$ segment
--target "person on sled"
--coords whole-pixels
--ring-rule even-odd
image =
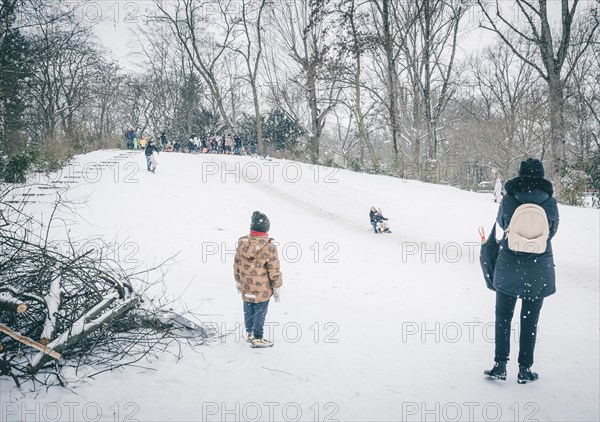
[[[388,233],[392,233],[390,232],[387,222],[389,220],[382,215],[381,209],[378,210],[375,206],[372,206],[369,213],[370,219],[371,224],[375,233],[381,233],[385,232]]]
[[[389,219],[383,216],[381,208],[377,208],[377,217],[378,219],[377,228],[379,231],[379,233],[391,233],[391,230],[390,230],[387,222]]]

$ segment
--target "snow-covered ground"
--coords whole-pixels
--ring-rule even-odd
[[[485,288],[478,261],[478,225],[489,230],[498,210],[490,194],[478,194],[447,187],[276,160],[268,161],[232,156],[161,154],[157,174],[146,172],[143,152],[101,151],[77,157],[69,198],[88,201],[80,207],[79,225],[71,227],[71,236],[99,236],[120,242],[127,260],[150,266],[179,252],[166,278],[170,295],[180,298],[207,323],[231,335],[200,348],[198,352],[188,351],[180,362],[167,355],[143,365],[153,370],[134,368],[104,374],[86,382],[72,382],[70,391],[59,387],[33,393],[16,390],[9,379],[0,378],[1,420],[138,420],[142,421],[235,420],[291,421],[364,420],[596,421],[600,419],[599,284],[600,211],[560,206],[560,227],[554,242],[558,293],[544,301],[534,367],[541,380],[524,386],[516,383],[518,343],[513,340],[507,381],[490,381],[481,374],[493,364],[494,294]],[[275,341],[273,349],[252,349],[241,340],[242,304],[233,280],[233,255],[237,239],[248,232],[252,211],[264,211],[272,221],[270,235],[278,241],[284,279],[281,303],[270,303],[266,336]],[[390,219],[391,234],[374,235],[369,227],[368,212],[371,205],[379,206]],[[514,340],[518,338],[518,306],[516,311]]]

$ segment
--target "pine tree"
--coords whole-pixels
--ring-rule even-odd
[[[296,146],[300,137],[305,134],[300,125],[292,119],[280,109],[276,107],[266,120],[264,129],[265,137],[272,148],[278,151],[285,150],[293,151]]]
[[[3,41],[0,46],[0,150],[7,154],[12,154],[25,149],[27,140],[26,125],[24,114],[26,107],[26,102],[24,94],[26,92],[28,80],[31,75],[31,47],[29,42],[17,29],[12,29],[4,34]]]

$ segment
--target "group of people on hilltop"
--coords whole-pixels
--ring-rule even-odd
[[[174,143],[168,142],[164,149],[168,152],[223,154],[231,155],[256,154],[256,142],[245,142],[239,135],[223,134],[218,135],[213,133],[208,136],[199,137],[193,132],[186,142],[175,141]],[[248,150],[245,149],[248,145]]]
[[[145,135],[139,133],[137,130],[131,129],[126,130],[124,135],[125,139],[126,147],[127,149],[132,150],[144,149],[148,142]]]
[[[166,134],[163,130],[159,138],[161,143],[155,142],[155,146],[162,151],[170,152],[193,153],[203,153],[237,155],[255,155],[257,151],[257,144],[255,140],[245,141],[238,135],[210,133],[210,135],[199,137],[193,132],[187,141],[176,140],[174,141],[168,139]],[[126,129],[124,135],[126,148],[132,150],[145,149],[152,139],[134,129]]]
[[[145,134],[135,129],[126,129],[124,133],[126,148],[130,150],[134,150],[145,149],[147,145],[151,142],[153,138],[149,137]],[[163,131],[160,136],[160,140],[163,147],[167,144],[166,135]]]
[[[168,140],[165,132],[161,132],[159,144],[152,139],[148,141],[143,135],[138,142],[138,131],[134,130],[125,130],[125,136],[128,149],[144,149],[147,163],[147,170],[155,173],[157,162],[157,154],[161,151],[171,152],[194,153],[230,154],[240,155],[248,153],[246,152],[242,138],[237,135],[232,136],[228,134],[216,135],[213,134],[208,137],[204,137],[200,138],[193,133],[184,145],[178,141],[172,142]],[[256,143],[250,142],[250,154],[256,155]]]

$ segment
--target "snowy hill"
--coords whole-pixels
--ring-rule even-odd
[[[88,199],[72,232],[82,238],[99,235],[122,242],[127,259],[152,264],[179,253],[166,278],[170,295],[180,298],[207,323],[230,335],[176,361],[168,355],[140,365],[151,370],[132,368],[113,374],[103,374],[72,391],[58,388],[35,395],[14,390],[11,380],[0,378],[2,420],[247,420],[559,420],[592,421],[600,419],[599,307],[600,211],[560,206],[560,227],[554,242],[558,292],[545,301],[541,314],[535,365],[541,380],[524,386],[516,383],[518,343],[518,304],[507,381],[489,381],[481,374],[493,364],[494,294],[485,288],[478,261],[478,225],[489,230],[498,210],[490,194],[478,194],[447,187],[276,160],[268,161],[236,156],[161,154],[156,175],[146,171],[143,152],[101,151],[77,157],[73,168],[65,170],[59,179],[71,182],[70,200]],[[264,211],[272,221],[270,235],[278,241],[284,280],[281,303],[270,303],[265,336],[275,341],[274,349],[256,350],[241,340],[242,304],[233,280],[233,255],[237,239],[248,232],[251,212]],[[375,235],[370,228],[367,212],[372,205],[382,208],[394,233]],[[48,205],[42,201],[29,206],[42,210]]]

